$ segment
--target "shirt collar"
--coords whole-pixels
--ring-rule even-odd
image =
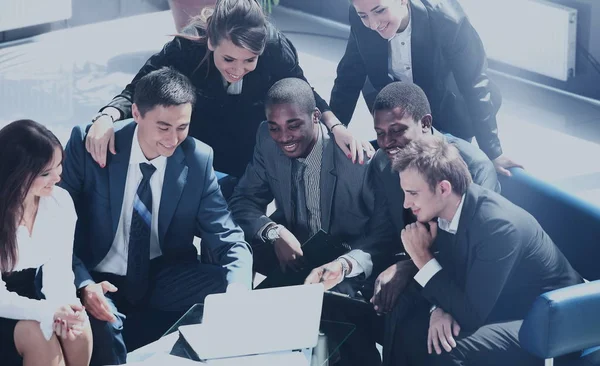
[[[311,151],[306,158],[299,158],[297,159],[298,161],[308,165],[312,164],[315,160],[319,159],[320,160],[322,156],[323,145],[322,130],[323,129],[319,128],[318,127],[317,140]]]
[[[450,222],[438,216],[438,225],[440,229],[445,231],[451,234],[456,234],[457,231],[465,197],[465,194],[462,194],[461,200],[455,213],[451,221]]]
[[[144,155],[141,149],[138,138],[138,126],[136,126],[133,137],[132,141],[131,154],[130,156],[129,165],[138,165],[141,163],[148,163],[154,166],[158,171],[162,171],[166,168],[167,158],[161,155],[149,161]]]

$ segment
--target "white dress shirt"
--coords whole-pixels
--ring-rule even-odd
[[[18,271],[31,268],[43,268],[42,285],[42,292],[46,299],[42,300],[30,299],[8,291],[5,283],[0,277],[0,317],[9,319],[38,321],[44,337],[48,340],[52,337],[54,315],[60,306],[76,304],[81,305],[77,298],[72,267],[72,257],[74,234],[77,217],[71,197],[67,191],[55,185],[51,196],[45,197],[40,197],[38,210],[31,234],[25,226],[19,226],[17,230],[17,261],[13,270]]]
[[[427,286],[426,285],[433,276],[443,268],[434,257],[424,265],[418,272],[414,277],[417,282],[423,287]],[[465,195],[463,195],[456,211],[451,221],[449,222],[442,218],[438,218],[438,228],[447,232],[453,235],[457,233],[459,222],[460,216],[462,211]]]
[[[133,137],[130,157],[121,212],[117,229],[111,248],[104,259],[95,267],[95,271],[125,276],[127,272],[128,246],[134,199],[143,176],[139,164],[144,163],[152,164],[156,169],[150,180],[150,185],[152,193],[152,215],[150,245],[150,259],[156,258],[162,254],[159,241],[158,232],[158,218],[163,184],[167,161],[166,157],[160,156],[150,161],[145,157],[139,144],[138,135],[138,129],[136,125]]]
[[[388,70],[389,76],[396,80],[413,83],[412,65],[411,42],[412,24],[409,13],[409,22],[405,30],[397,34],[389,40],[389,47]]]

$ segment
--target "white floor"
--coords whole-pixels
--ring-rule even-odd
[[[9,45],[0,45],[0,88],[0,126],[19,118],[29,118],[47,124],[65,143],[72,126],[87,123],[94,114],[129,82],[146,59],[172,37],[174,27],[170,12],[159,12],[53,32]],[[498,117],[500,135],[506,154],[523,164],[530,173],[556,185],[600,207],[600,106],[518,82],[493,74],[503,93],[504,101]],[[309,81],[324,98],[328,100],[335,76],[335,69],[345,47],[346,27],[278,7],[272,19],[288,35],[298,50],[301,64]],[[374,139],[371,118],[361,98],[350,129],[364,139]]]

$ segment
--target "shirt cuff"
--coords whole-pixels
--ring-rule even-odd
[[[442,269],[442,268],[438,261],[434,258],[427,262],[417,273],[413,278],[423,287],[427,286],[426,285],[433,276]]]
[[[350,278],[355,277],[363,273],[364,273],[364,269],[362,267],[358,262],[358,261],[351,256],[352,252],[352,251],[347,254],[343,255],[339,257],[347,260],[351,263],[352,267],[352,268],[350,272],[346,274],[345,278]]]

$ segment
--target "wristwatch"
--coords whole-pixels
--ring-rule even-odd
[[[344,279],[347,275],[349,271],[349,265],[347,260],[343,258],[340,257],[335,260],[339,261],[342,267],[342,276]]]
[[[279,240],[280,236],[281,225],[275,224],[268,226],[265,230],[263,234],[263,238],[265,242],[274,243],[278,238]]]

